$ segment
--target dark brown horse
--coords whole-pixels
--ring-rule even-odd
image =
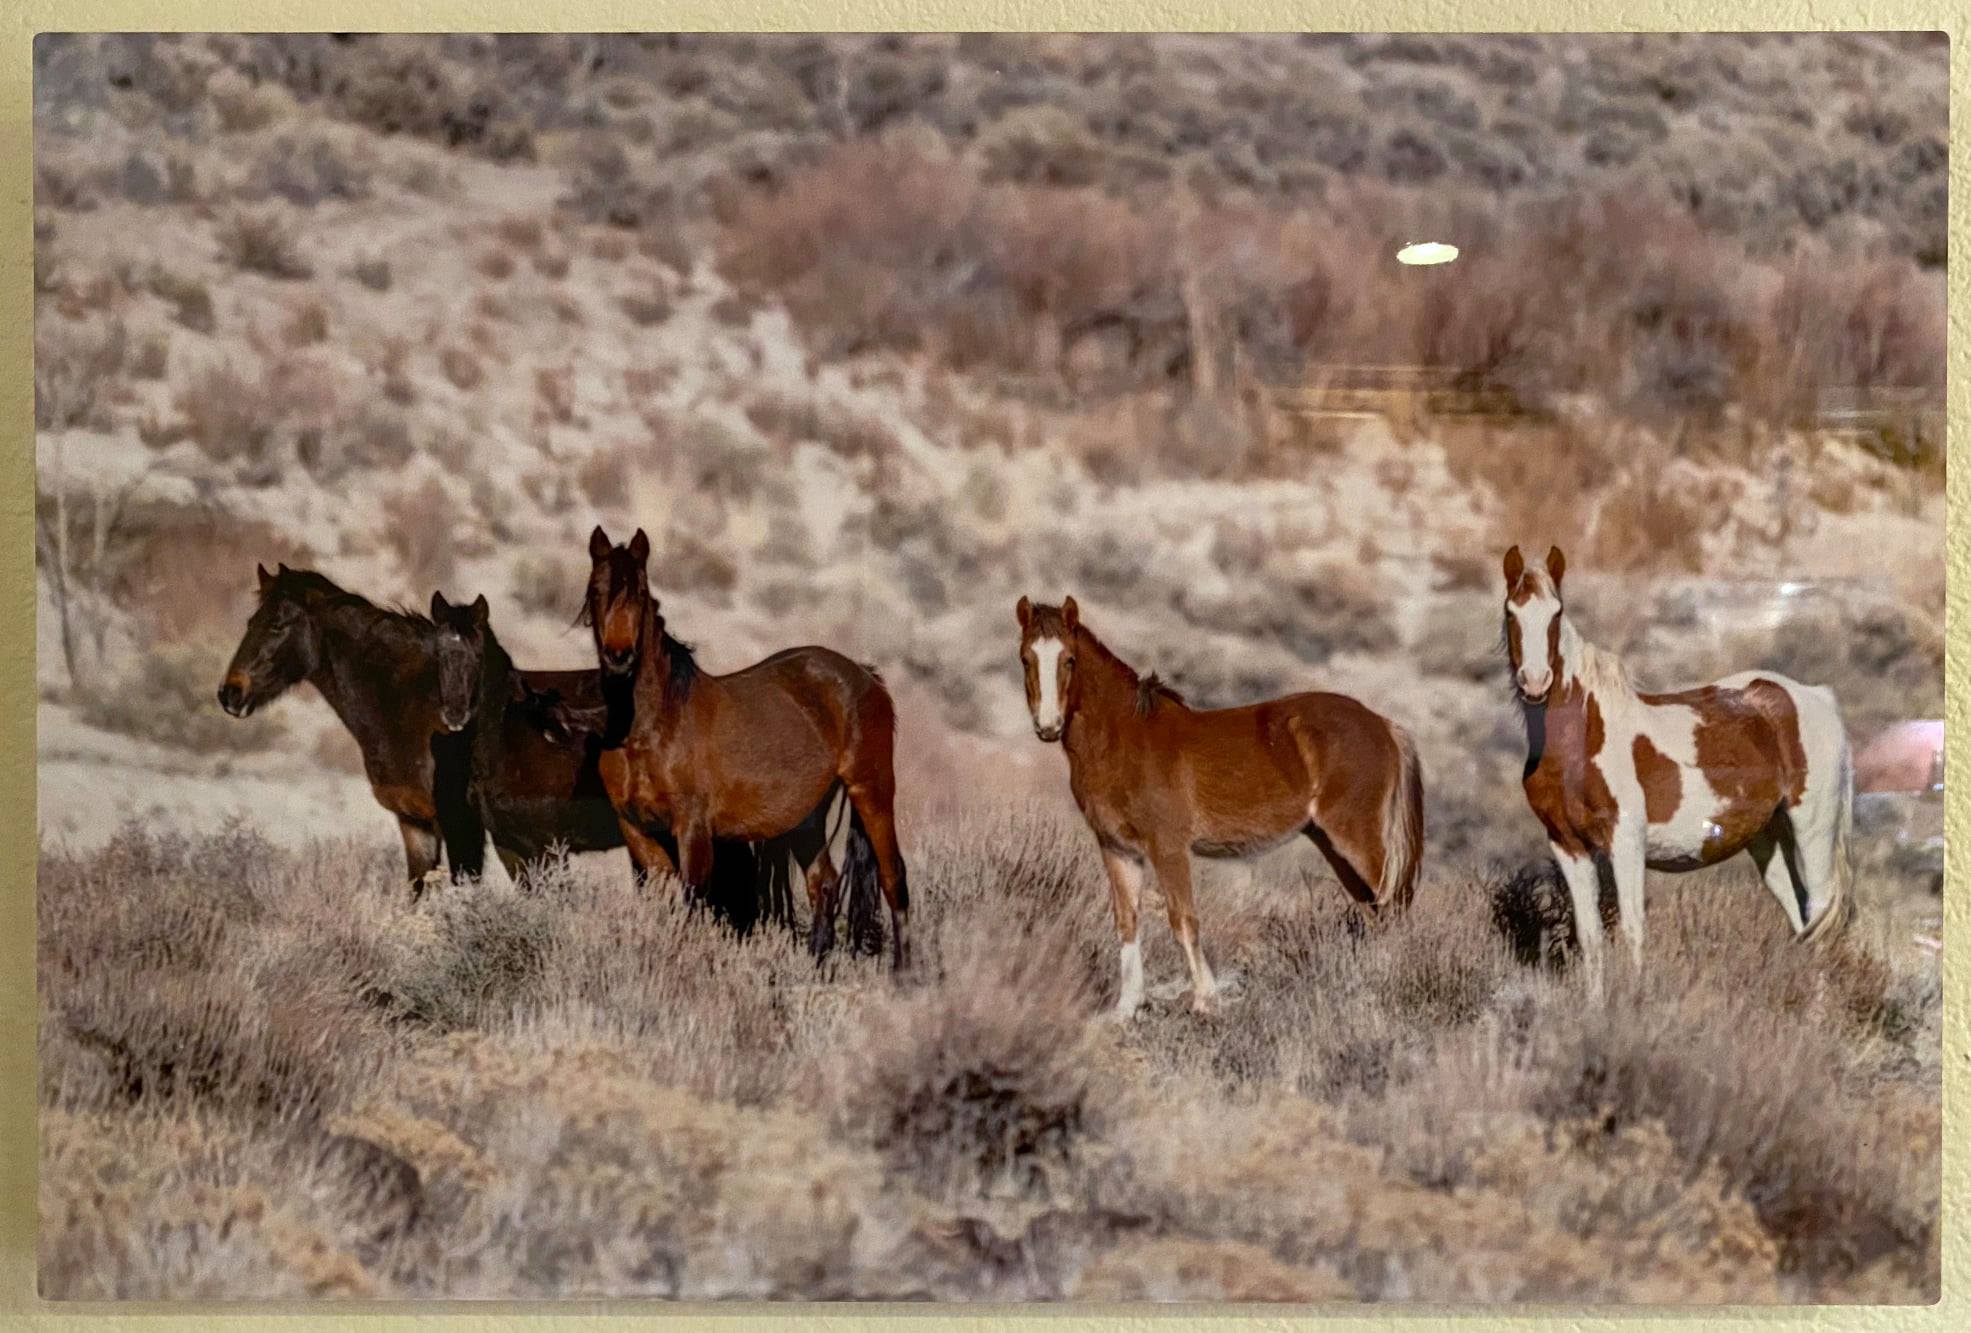
[[[615,546],[599,526],[589,540],[592,570],[583,613],[592,628],[610,716],[600,768],[634,862],[646,868],[674,859],[652,833],[666,830],[676,837],[675,866],[687,886],[701,885],[710,871],[714,838],[773,839],[812,825],[841,791],[851,810],[845,871],[853,897],[874,873],[889,908],[894,967],[908,966],[908,886],[894,823],[894,705],[875,673],[824,647],[787,649],[741,671],[721,676],[700,670],[687,646],[670,635],[648,581],[649,540],[640,528],[627,546]],[[839,882],[824,844],[807,867],[812,949],[819,957],[832,945]]]
[[[1200,946],[1192,898],[1190,856],[1252,857],[1304,834],[1323,852],[1345,889],[1366,912],[1407,906],[1415,886],[1423,835],[1422,780],[1414,745],[1405,731],[1349,696],[1306,692],[1239,708],[1194,710],[1155,676],[1141,677],[1082,624],[1072,596],[1056,609],[1021,598],[1017,607],[1027,699],[1038,738],[1064,744],[1074,798],[1100,844],[1111,882],[1112,904],[1121,941],[1118,1017],[1128,1019],[1144,994],[1137,916],[1145,870],[1153,872],[1165,896],[1170,923],[1190,966],[1194,1010],[1209,1012],[1217,985]]]
[[[446,695],[432,623],[411,612],[382,608],[313,571],[291,570],[284,563],[274,575],[258,567],[259,601],[219,689],[218,702],[232,716],[245,717],[300,682],[313,684],[357,741],[374,797],[398,821],[414,896],[444,853],[455,878],[481,873],[485,831],[465,797],[469,752],[463,730],[472,704],[464,679],[453,670]],[[545,673],[541,688],[557,688],[564,673]]]
[[[469,723],[469,803],[516,879],[527,865],[558,850],[573,852],[605,850],[623,845],[621,829],[598,768],[606,714],[598,672],[537,673],[518,670],[490,626],[488,602],[482,595],[468,606],[451,604],[438,592],[430,603],[445,696],[466,698],[462,720]],[[703,887],[703,899],[741,933],[753,927],[762,906],[759,878],[767,880],[770,912],[773,876],[761,862],[788,852],[780,843],[764,843],[758,856],[746,840],[717,840],[712,881]],[[652,834],[671,856],[676,846],[666,830]],[[783,873],[780,900],[786,917]]]

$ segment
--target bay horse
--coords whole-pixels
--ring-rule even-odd
[[[1131,1018],[1144,997],[1138,914],[1145,869],[1153,872],[1165,896],[1168,919],[1190,967],[1193,1010],[1211,1012],[1217,985],[1199,942],[1188,857],[1251,858],[1304,834],[1319,848],[1351,898],[1369,915],[1406,908],[1413,896],[1423,841],[1422,775],[1414,744],[1405,730],[1347,695],[1303,692],[1243,707],[1195,710],[1155,676],[1142,677],[1105,646],[1083,621],[1072,595],[1056,608],[1021,597],[1016,608],[1028,706],[1038,739],[1063,744],[1075,800],[1100,845],[1111,886],[1112,907],[1121,943],[1118,1019]]]
[[[558,673],[523,672],[515,666],[490,625],[488,601],[482,594],[469,605],[455,605],[434,591],[430,609],[446,697],[463,697],[469,727],[468,800],[516,882],[527,865],[556,852],[605,851],[625,844],[599,768],[604,718],[600,673],[592,670]],[[750,843],[719,839],[713,855],[714,872],[704,898],[716,913],[743,935],[759,917],[761,864]],[[651,835],[672,855],[676,843],[661,829]],[[779,850],[769,843],[765,856]]]
[[[484,828],[466,799],[469,741],[463,736],[471,701],[462,675],[442,675],[432,622],[412,612],[380,607],[316,572],[280,565],[276,574],[257,566],[259,600],[217,692],[219,705],[231,716],[244,718],[300,682],[312,683],[356,740],[373,796],[398,821],[413,898],[421,893],[426,875],[440,864],[441,851],[455,879],[478,875],[483,868]],[[545,689],[559,686],[561,673],[544,673],[540,683]]]
[[[873,920],[872,878],[879,886],[890,915],[893,969],[907,969],[909,891],[895,826],[894,703],[876,673],[825,647],[806,646],[783,650],[745,669],[721,676],[700,669],[689,646],[670,635],[648,579],[649,537],[639,528],[627,545],[615,545],[598,525],[588,542],[592,568],[582,616],[592,628],[609,716],[600,769],[634,862],[647,868],[673,860],[652,830],[675,833],[675,869],[688,887],[704,883],[715,837],[773,840],[814,828],[839,795],[847,795],[849,829],[843,874],[850,886],[852,927],[858,900]],[[823,838],[809,844],[806,883],[811,908],[810,949],[819,958],[832,947],[839,881]]]
[[[1748,851],[1799,939],[1812,942],[1835,934],[1852,913],[1850,841],[1853,767],[1845,728],[1833,692],[1766,671],[1743,672],[1706,685],[1670,693],[1640,692],[1617,656],[1583,639],[1566,614],[1560,590],[1567,563],[1559,547],[1550,548],[1543,568],[1528,565],[1516,545],[1504,555],[1504,637],[1516,697],[1525,719],[1529,746],[1522,785],[1568,887],[1579,944],[1597,985],[1601,974],[1600,867],[1613,874],[1621,929],[1638,966],[1643,959],[1645,870],[1687,872]]]

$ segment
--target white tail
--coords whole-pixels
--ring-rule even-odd
[[[1854,775],[1851,751],[1843,733],[1840,750],[1840,778],[1838,786],[1838,805],[1832,851],[1832,872],[1828,898],[1819,915],[1803,929],[1799,938],[1808,944],[1831,939],[1842,933],[1853,914],[1853,867],[1850,845],[1854,791]]]
[[[1413,738],[1403,727],[1389,723],[1399,756],[1397,779],[1387,795],[1382,823],[1383,871],[1377,894],[1379,905],[1400,910],[1408,906],[1413,894],[1421,856],[1423,836],[1423,800],[1421,767]]]

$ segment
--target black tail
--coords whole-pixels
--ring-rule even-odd
[[[845,884],[848,901],[848,928],[851,953],[881,956],[884,946],[883,903],[873,847],[859,815],[852,810],[841,876]]]
[[[764,920],[782,924],[790,930],[796,929],[794,897],[794,877],[797,871],[804,871],[827,844],[827,815],[841,787],[836,784],[802,823],[781,836],[763,840],[758,845],[757,890]]]
[[[718,918],[742,936],[750,933],[759,920],[761,904],[757,886],[759,856],[752,844],[742,839],[715,839],[711,875],[698,894],[699,901],[710,908]]]

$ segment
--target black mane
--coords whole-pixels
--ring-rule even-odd
[[[660,638],[669,666],[669,671],[665,686],[665,699],[672,704],[681,703],[689,693],[701,670],[696,661],[693,648],[688,644],[672,636],[660,624]]]
[[[284,568],[259,592],[261,606],[278,597],[290,597],[311,611],[325,615],[339,614],[356,617],[358,629],[408,632],[421,639],[435,627],[427,616],[403,606],[387,606],[376,604],[359,594],[345,589],[318,571]]]
[[[1137,680],[1136,713],[1144,717],[1150,716],[1155,710],[1159,701],[1165,699],[1182,706],[1186,702],[1181,694],[1162,680],[1153,672]]]

